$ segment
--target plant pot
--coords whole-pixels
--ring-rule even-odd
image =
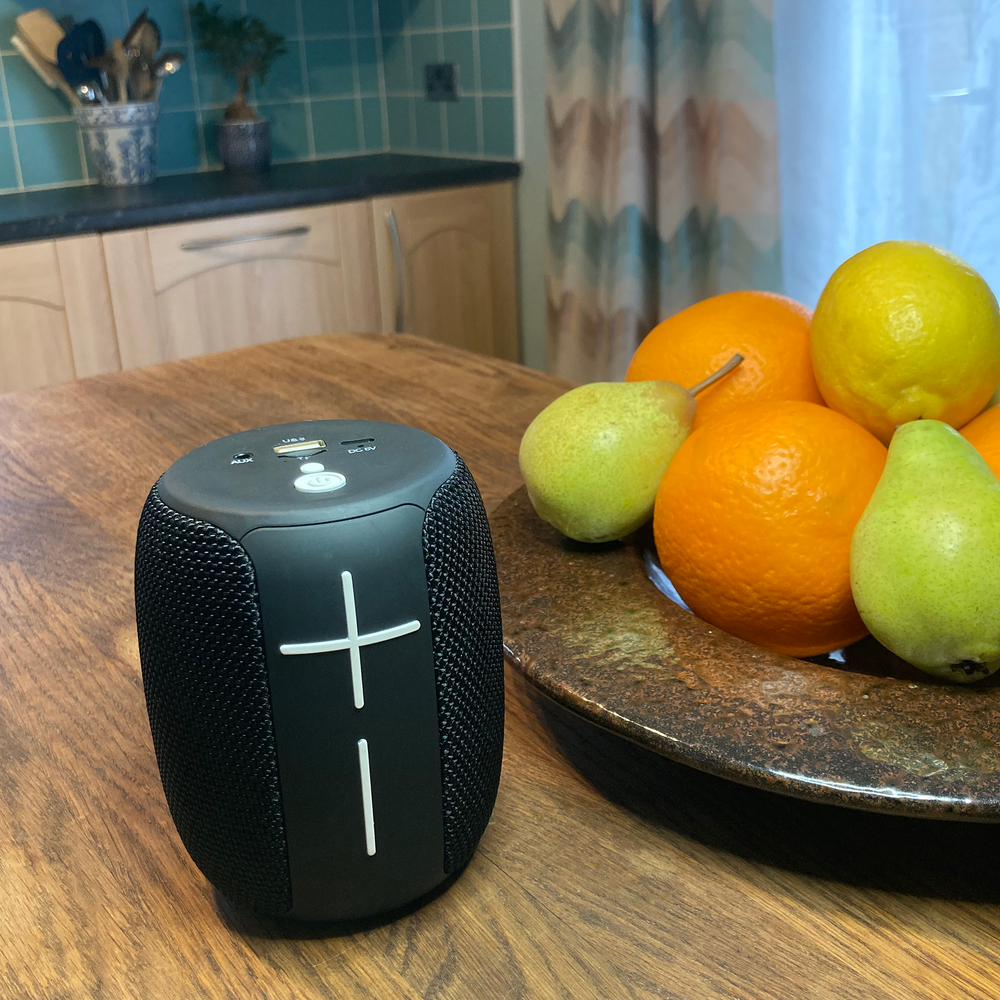
[[[266,169],[271,163],[271,148],[269,122],[264,119],[253,121],[222,121],[217,123],[217,147],[220,160],[227,169],[235,171],[252,171]]]
[[[88,161],[101,184],[108,186],[126,186],[152,183],[156,175],[157,129],[159,105],[156,101],[106,105],[94,104],[74,109],[74,117],[80,128]]]

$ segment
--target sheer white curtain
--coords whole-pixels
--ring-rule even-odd
[[[774,0],[775,85],[777,105],[784,286],[786,294],[813,306],[830,274],[842,261],[865,246],[887,239],[919,239],[947,248],[967,260],[1000,293],[1000,0]]]

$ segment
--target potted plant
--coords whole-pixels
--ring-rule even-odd
[[[202,0],[189,9],[199,49],[214,54],[224,72],[237,80],[237,95],[225,109],[223,121],[217,124],[217,143],[220,160],[228,169],[239,170],[263,169],[271,162],[271,147],[268,121],[260,116],[247,102],[250,82],[256,76],[262,85],[273,60],[285,52],[284,37],[268,29],[265,23],[256,17],[246,16],[229,18],[219,14],[220,4],[209,9]]]

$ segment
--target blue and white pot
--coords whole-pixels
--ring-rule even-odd
[[[136,102],[108,105],[92,104],[74,109],[74,117],[80,127],[87,158],[101,184],[108,186],[126,186],[152,183],[156,175],[157,125],[159,114],[159,102]]]

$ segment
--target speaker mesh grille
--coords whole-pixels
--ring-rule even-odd
[[[486,514],[475,480],[459,456],[455,470],[436,492],[425,514],[423,533],[438,702],[444,814],[445,873],[452,874],[469,860],[488,823],[496,797],[502,761],[504,710],[502,627],[494,553]]]
[[[168,805],[181,839],[200,870],[227,898],[275,916],[291,909],[291,889],[266,666],[253,566],[243,547],[221,528],[180,514],[163,504],[154,485],[139,522],[135,568],[136,614],[143,682],[155,752]]]

